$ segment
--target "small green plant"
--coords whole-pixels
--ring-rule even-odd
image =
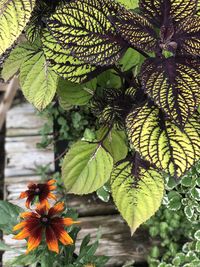
[[[4,234],[15,234],[12,238],[19,240],[25,239],[27,242],[27,248],[25,254],[25,247],[17,249],[11,247],[2,242],[0,244],[0,250],[14,250],[18,255],[13,259],[5,263],[5,266],[14,266],[34,264],[34,266],[48,267],[53,266],[58,267],[62,266],[71,267],[73,266],[78,267],[88,266],[103,267],[108,260],[108,258],[103,256],[96,256],[95,254],[98,247],[98,238],[94,243],[90,244],[90,237],[88,234],[82,241],[78,251],[76,247],[76,240],[81,224],[77,220],[77,215],[73,210],[66,208],[65,203],[57,200],[56,194],[51,193],[56,190],[55,180],[49,180],[44,183],[34,184],[30,184],[25,192],[21,193],[20,198],[26,198],[26,206],[29,210],[28,211],[21,208],[6,201],[0,201],[1,211],[0,228]],[[49,199],[52,199],[57,202],[53,205],[49,205]]]
[[[152,248],[148,261],[150,267],[171,267],[169,266],[189,267],[200,266],[200,188],[200,163],[198,163],[192,170],[183,177],[179,185],[177,186],[171,177],[167,177],[167,193],[164,199],[164,203],[161,208],[153,218],[149,220],[147,224],[149,231],[151,237],[160,239],[161,243],[160,247],[156,246]]]

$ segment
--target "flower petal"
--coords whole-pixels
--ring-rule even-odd
[[[55,232],[54,234],[54,230],[50,227],[52,226],[50,226],[46,228],[46,240],[48,248],[48,249],[57,253],[59,253],[58,241]]]
[[[49,210],[50,206],[50,205],[47,199],[44,199],[40,201],[37,206],[37,211],[38,209],[41,214],[42,214]]]
[[[50,217],[55,215],[63,211],[64,209],[64,202],[60,202],[56,204],[56,205],[49,209],[48,215],[50,216]]]
[[[38,218],[39,216],[37,213],[33,212],[24,212],[20,214],[20,217],[23,218]]]
[[[73,219],[71,218],[67,218],[55,217],[51,219],[51,224],[53,225],[57,224],[55,225],[71,226],[71,225],[81,223],[78,221],[73,221]]]
[[[73,240],[66,231],[61,231],[60,233],[59,240],[65,245],[70,245],[74,243]]]
[[[56,184],[56,180],[54,179],[52,179],[47,182],[47,183],[49,186],[54,184],[55,182]]]
[[[79,221],[73,221],[73,219],[71,218],[62,218],[62,221],[65,226],[70,226],[74,224],[78,224],[81,222]]]
[[[69,245],[73,244],[73,240],[69,235],[64,229],[63,225],[62,224],[54,223],[55,224],[51,224],[51,226],[54,230],[54,232],[57,238],[58,239],[65,245]]]
[[[49,199],[52,199],[57,200],[57,196],[56,198],[55,194],[51,193],[49,193],[48,196]]]
[[[40,226],[37,227],[31,231],[30,232],[30,236],[28,240],[28,244],[27,253],[31,251],[32,250],[33,250],[37,247],[38,247],[41,242],[42,238],[42,234],[43,228]]]
[[[53,185],[49,186],[48,187],[49,191],[52,191],[56,189],[57,187]]]
[[[13,239],[20,240],[27,238],[29,235],[30,237],[30,233],[29,229],[25,228],[21,231],[21,232],[14,236]]]
[[[30,205],[34,198],[34,195],[32,195],[28,197],[25,204],[26,208],[30,209]]]
[[[39,215],[43,215],[46,214],[49,208],[45,205],[41,205],[41,201],[37,206],[36,211]]]
[[[19,230],[27,225],[27,221],[23,221],[19,223],[13,227],[13,231],[15,231]]]
[[[21,192],[20,196],[18,197],[21,199],[28,197],[28,190],[24,192]]]

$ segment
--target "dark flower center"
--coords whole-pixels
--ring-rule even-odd
[[[39,194],[40,193],[40,189],[38,188],[36,188],[35,191],[36,194]]]
[[[49,224],[50,220],[47,216],[42,216],[40,220],[43,225],[45,225]]]

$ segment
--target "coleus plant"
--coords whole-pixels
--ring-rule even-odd
[[[107,182],[111,180],[111,188],[114,201],[119,210],[128,223],[132,232],[142,223],[155,213],[161,203],[164,191],[164,175],[171,175],[178,181],[200,158],[200,126],[198,108],[200,101],[200,63],[199,59],[200,43],[200,18],[198,14],[198,0],[140,0],[137,8],[137,1],[121,0],[91,0],[51,1],[44,0],[31,2],[35,7],[25,31],[28,42],[20,44],[13,50],[4,65],[2,76],[6,80],[19,70],[19,79],[25,97],[39,109],[45,108],[52,100],[56,91],[59,98],[67,104],[80,105],[89,104],[103,126],[97,130],[95,139],[89,140],[81,140],[74,144],[64,158],[62,170],[63,181],[68,192],[79,194],[91,193],[100,188]],[[26,3],[26,1],[13,0],[0,4],[0,21],[8,20],[6,26],[11,23],[13,15],[21,18],[10,9],[17,3]],[[2,37],[4,30],[0,29],[0,44],[2,53],[13,41],[13,36],[18,37],[20,29],[10,36]],[[7,12],[13,13],[10,17],[6,17]],[[24,13],[23,22],[27,21]]]

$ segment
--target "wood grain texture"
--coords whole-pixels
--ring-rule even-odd
[[[37,117],[37,112],[35,108],[31,105],[28,103],[22,103],[13,107],[8,111],[7,118],[7,137],[28,136],[40,135],[39,132],[46,121],[46,120],[38,116]]]
[[[36,174],[37,166],[45,165],[49,164],[52,171],[54,168],[54,157],[52,148],[46,149],[39,149],[35,146],[41,141],[41,136],[26,136],[22,137],[6,137],[6,147],[7,163],[5,171],[5,177],[18,176],[27,176]]]

